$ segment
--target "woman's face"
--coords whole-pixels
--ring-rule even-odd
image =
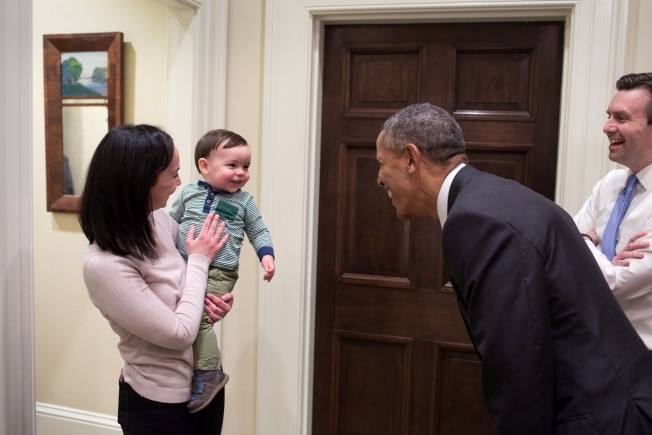
[[[155,185],[151,189],[150,195],[152,207],[152,211],[165,207],[170,196],[176,191],[177,187],[182,183],[179,174],[180,165],[179,152],[175,146],[173,157],[168,167],[159,174]]]

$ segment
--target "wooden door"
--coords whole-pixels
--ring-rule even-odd
[[[438,221],[423,219],[400,222],[383,189],[377,186],[375,140],[385,119],[406,105],[427,101],[449,110],[464,130],[470,162],[479,169],[517,180],[552,199],[554,194],[564,25],[560,22],[503,23],[447,23],[399,25],[332,25],[325,28],[316,313],[315,336],[313,434],[422,435],[426,434],[475,435],[491,433],[488,413],[481,392],[481,366],[463,324],[440,252],[440,227]]]

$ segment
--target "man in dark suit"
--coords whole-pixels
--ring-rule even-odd
[[[400,219],[419,217],[440,218],[443,253],[467,329],[482,361],[484,393],[496,435],[577,434],[652,434],[652,358],[616,301],[571,217],[556,204],[516,182],[482,172],[468,166],[462,132],[455,120],[443,109],[426,103],[407,107],[388,119],[377,139],[378,184],[386,189]]]

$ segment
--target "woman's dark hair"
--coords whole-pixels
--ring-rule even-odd
[[[79,221],[82,229],[90,244],[95,242],[100,248],[121,256],[131,255],[139,259],[158,259],[158,251],[154,238],[150,215],[152,211],[151,198],[151,188],[156,184],[159,174],[165,170],[171,162],[174,154],[174,144],[172,138],[160,128],[154,126],[141,124],[142,125],[122,125],[114,128],[107,133],[96,148],[87,171],[85,184],[80,198]]]

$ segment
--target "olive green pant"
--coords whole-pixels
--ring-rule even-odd
[[[217,338],[212,324],[208,322],[208,316],[204,310],[197,337],[193,345],[194,363],[194,369],[199,370],[213,370],[221,368],[221,357],[217,342]],[[238,270],[230,271],[220,269],[213,267],[209,268],[206,292],[220,297],[227,293],[231,293],[238,278]]]

